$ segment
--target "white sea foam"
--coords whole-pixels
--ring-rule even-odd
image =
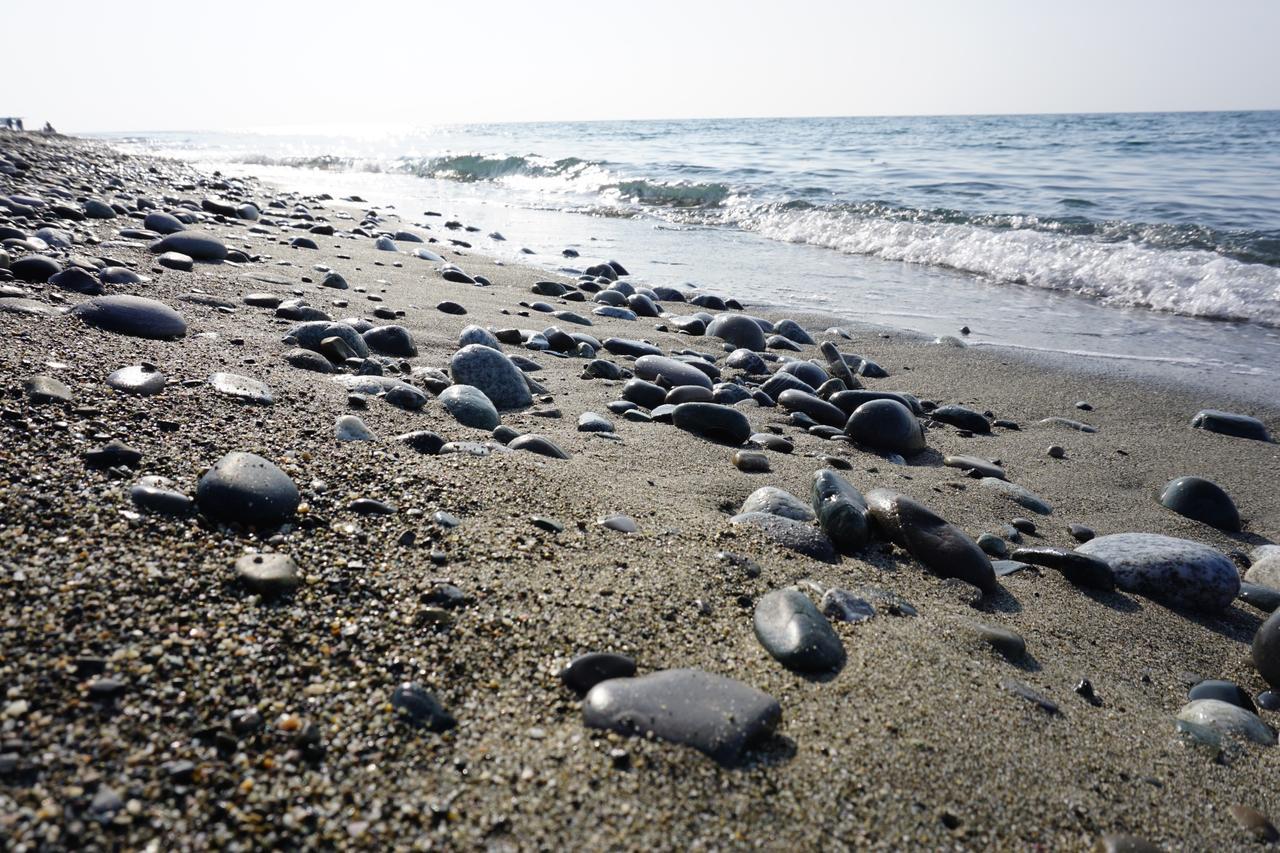
[[[1061,235],[1032,230],[996,230],[974,225],[893,221],[830,209],[787,209],[761,206],[738,217],[738,225],[775,240],[816,245],[847,253],[949,268],[983,276],[993,281],[1087,295],[1117,306],[1138,307],[1213,319],[1249,320],[1280,327],[1280,268],[1237,261],[1208,251],[1158,249],[1131,242],[1106,243],[1087,237]]]

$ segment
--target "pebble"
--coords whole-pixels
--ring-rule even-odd
[[[360,417],[348,414],[337,417],[334,427],[334,435],[336,440],[344,442],[349,441],[376,441],[376,437]]]
[[[739,314],[718,314],[706,328],[706,335],[719,338],[736,347],[758,352],[766,350],[766,341],[764,331],[754,319]]]
[[[290,477],[269,460],[252,453],[234,451],[223,456],[200,478],[197,488],[196,502],[202,513],[218,519],[246,524],[271,526],[292,517],[301,501],[298,491]]]
[[[84,460],[87,466],[95,468],[130,467],[136,466],[142,460],[142,453],[134,448],[117,440],[112,440],[98,448],[92,449],[84,453]]]
[[[989,491],[995,492],[1004,496],[1020,506],[1042,515],[1052,514],[1053,510],[1051,505],[1040,497],[1029,490],[1014,483],[993,477],[984,477],[979,480],[979,486]]]
[[[689,385],[703,388],[710,393],[713,381],[703,371],[685,362],[663,356],[653,355],[643,355],[635,363],[636,374],[642,379],[650,381],[661,379],[674,387]]]
[[[391,697],[391,705],[410,723],[433,732],[442,732],[454,728],[457,724],[455,718],[445,709],[434,695],[422,686],[414,682],[405,682],[396,686]]]
[[[1236,705],[1216,699],[1206,698],[1191,701],[1184,705],[1177,715],[1178,721],[1210,729],[1224,735],[1240,738],[1268,746],[1276,744],[1276,732],[1254,713]]]
[[[334,368],[328,359],[318,353],[311,350],[300,348],[294,348],[284,354],[285,361],[295,368],[326,374],[334,372]]]
[[[791,494],[779,488],[771,486],[764,486],[757,489],[748,496],[739,509],[739,514],[758,512],[766,513],[803,522],[815,520],[815,513],[810,507]]]
[[[130,489],[130,496],[133,503],[141,509],[165,515],[185,515],[194,510],[193,498],[171,489],[172,483],[168,478],[154,476],[141,477]]]
[[[302,581],[295,561],[289,555],[278,553],[244,555],[236,561],[235,570],[238,579],[248,590],[264,597],[273,597],[289,593],[298,588]]]
[[[820,606],[821,612],[828,618],[835,621],[858,623],[874,618],[876,610],[873,604],[849,591],[833,587],[823,593]]]
[[[1065,449],[1059,445],[1050,445],[1046,451],[1048,456],[1055,459],[1063,459],[1065,456]]]
[[[857,443],[878,450],[897,453],[907,456],[925,450],[926,444],[921,424],[908,408],[895,400],[880,399],[862,403],[849,417],[845,426],[845,433]]]
[[[757,528],[770,540],[780,546],[825,562],[836,562],[837,556],[830,540],[821,531],[810,525],[796,520],[764,512],[751,512],[732,516],[730,523],[736,525],[750,525]]]
[[[837,551],[847,554],[858,551],[866,545],[870,537],[871,520],[865,498],[856,488],[837,472],[829,468],[814,471],[811,489],[811,503],[819,525]]]
[[[470,343],[453,354],[450,364],[450,373],[455,383],[476,388],[498,409],[524,408],[532,404],[532,396],[523,374],[503,353],[489,347]]]
[[[186,334],[186,323],[178,312],[162,303],[152,299],[130,295],[110,295],[94,297],[75,306],[70,313],[89,325],[117,333],[139,337],[161,339],[180,338]]]
[[[989,533],[983,533],[978,537],[976,541],[979,547],[991,557],[999,559],[1002,559],[1008,556],[1008,548],[1006,542],[999,536]]]
[[[713,403],[685,403],[675,407],[672,413],[672,423],[680,429],[697,434],[710,440],[735,446],[743,444],[752,434],[751,425],[745,414],[734,408]]]
[[[627,736],[650,736],[695,748],[723,765],[737,764],[751,746],[771,735],[781,719],[781,707],[774,698],[763,692],[733,679],[695,669],[673,669],[634,678],[610,679],[599,683],[588,692],[584,702],[584,721],[588,727],[612,730]]]
[[[606,418],[594,412],[585,412],[578,417],[577,428],[579,432],[613,433],[615,430],[614,424]]]
[[[974,585],[985,593],[995,592],[997,588],[995,574],[988,556],[967,534],[912,499],[886,489],[877,489],[867,494],[866,499],[870,514],[876,526],[890,541],[906,550],[935,574],[945,578],[954,577]]]
[[[1080,546],[1076,551],[1097,558],[1111,566],[1118,588],[1148,596],[1172,606],[1207,612],[1220,612],[1229,606],[1239,592],[1240,579],[1232,561],[1214,549],[1192,541],[1149,533],[1123,533],[1098,537]]]
[[[1259,420],[1250,416],[1209,409],[1198,411],[1191,421],[1191,427],[1230,436],[1268,442],[1271,438],[1264,424]]]
[[[1159,503],[1183,516],[1223,530],[1237,532],[1241,530],[1241,520],[1235,504],[1225,490],[1209,480],[1193,476],[1183,476],[1170,481],[1160,493]]]
[[[637,668],[635,660],[625,655],[606,652],[594,652],[581,655],[573,659],[559,674],[560,680],[571,690],[579,694],[584,694],[603,681],[615,678],[629,678],[635,675]]]
[[[1251,647],[1252,661],[1258,672],[1272,688],[1280,689],[1280,610],[1275,610],[1256,631]]]
[[[1257,713],[1257,708],[1247,691],[1231,681],[1212,679],[1200,681],[1193,686],[1188,693],[1188,700],[1209,699],[1214,699],[1235,705],[1252,713]]]
[[[214,372],[208,379],[210,385],[220,393],[247,402],[266,405],[272,404],[274,400],[272,393],[266,384],[256,379],[235,374],[220,372]]]
[[[929,415],[933,420],[948,424],[964,430],[979,434],[990,434],[991,424],[983,414],[959,405],[945,405],[933,410]]]
[[[109,387],[122,392],[146,396],[157,394],[165,388],[167,380],[166,376],[151,365],[144,364],[122,368],[113,372],[108,376],[106,381]]]
[[[763,473],[771,471],[768,457],[764,454],[756,451],[738,450],[731,457],[732,464],[739,470],[748,473]]]
[[[1003,627],[973,620],[961,620],[958,624],[960,628],[982,642],[988,645],[1010,661],[1017,661],[1026,654],[1026,643],[1024,638],[1015,632]]]
[[[45,375],[35,375],[26,380],[24,384],[24,390],[32,404],[70,403],[73,397],[73,393],[70,387],[56,378]]]
[[[228,250],[221,240],[215,236],[207,233],[193,230],[183,230],[168,235],[152,243],[149,248],[152,253],[159,254],[173,252],[182,254],[196,260],[211,261],[222,261],[228,256]]]
[[[1068,527],[1069,534],[1078,542],[1082,543],[1087,542],[1096,537],[1096,533],[1090,528],[1082,524],[1076,523],[1071,523]]]
[[[1106,562],[1078,551],[1069,551],[1050,546],[1016,548],[1011,555],[1013,559],[1030,564],[1044,566],[1058,571],[1072,584],[1105,591],[1113,591],[1116,585],[1116,580],[1111,568]]]
[[[753,624],[757,639],[768,652],[788,669],[803,672],[824,672],[839,668],[844,663],[845,655],[843,645],[828,621],[818,610],[808,596],[796,589],[784,589],[771,592],[761,598],[755,609]]]
[[[405,327],[397,325],[387,325],[371,328],[363,333],[362,337],[370,350],[388,355],[404,358],[415,357],[418,353],[416,343],[411,333]]]
[[[1004,679],[999,682],[1000,688],[1033,704],[1040,710],[1051,716],[1057,716],[1061,714],[1059,706],[1045,695],[1014,679]]]
[[[619,514],[608,516],[599,520],[598,524],[604,528],[628,534],[635,533],[638,529],[636,522],[628,516]]]
[[[1232,804],[1228,810],[1241,828],[1250,835],[1258,842],[1270,845],[1280,840],[1280,832],[1267,817],[1256,809],[1249,806],[1238,804]]]
[[[988,460],[973,456],[957,455],[948,455],[943,458],[943,466],[960,469],[968,472],[970,476],[983,477],[989,477],[1003,480],[1007,478],[1003,468]]]
[[[488,431],[497,427],[500,422],[497,410],[487,396],[479,389],[469,385],[460,384],[451,386],[439,395],[438,400],[448,413],[462,425]]]
[[[508,447],[512,450],[522,450],[540,455],[558,459],[569,459],[569,454],[545,436],[530,433],[520,436],[508,443]]]

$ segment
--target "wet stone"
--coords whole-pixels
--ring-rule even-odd
[[[912,412],[896,400],[882,399],[863,403],[849,417],[845,426],[845,433],[857,443],[878,450],[897,453],[907,456],[925,449],[925,440],[921,425]]]
[[[172,482],[163,477],[148,476],[141,478],[130,490],[130,498],[136,506],[143,510],[166,515],[186,515],[194,510],[194,502],[192,498],[171,488]]]
[[[974,585],[985,593],[995,592],[997,585],[989,557],[969,536],[914,500],[886,489],[877,489],[867,494],[866,499],[870,514],[877,528],[893,543],[904,548],[931,571],[944,578],[954,577]]]
[[[685,403],[675,407],[672,413],[672,423],[680,429],[694,433],[710,440],[736,446],[743,444],[750,436],[752,432],[749,420],[743,413],[733,408],[712,403]]]

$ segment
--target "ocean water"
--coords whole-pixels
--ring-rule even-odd
[[[552,269],[571,268],[560,250],[575,247],[579,266],[614,257],[649,284],[692,285],[753,301],[935,335],[971,327],[970,343],[1066,353],[1135,372],[1198,381],[1248,397],[1276,399],[1280,384],[1280,112],[707,120],[481,125],[447,127],[120,134],[105,137],[120,147],[178,157],[230,174],[252,174],[301,191],[356,194],[440,231],[440,220],[422,217],[430,209],[481,227],[471,237],[477,251]]]

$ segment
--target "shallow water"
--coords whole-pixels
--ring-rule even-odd
[[[360,196],[441,230],[439,220],[420,216],[428,208],[481,227],[481,233],[462,236],[484,252],[556,269],[616,257],[639,278],[654,284],[693,285],[764,303],[934,334],[955,334],[963,324],[974,330],[969,342],[1087,355],[1113,369],[1225,387],[1242,397],[1275,400],[1280,379],[1280,112],[1127,115],[742,120],[495,125],[368,133],[212,133],[112,135],[116,145],[178,156],[230,173],[257,175],[298,190]],[[570,245],[583,256],[568,263],[559,252]]]

